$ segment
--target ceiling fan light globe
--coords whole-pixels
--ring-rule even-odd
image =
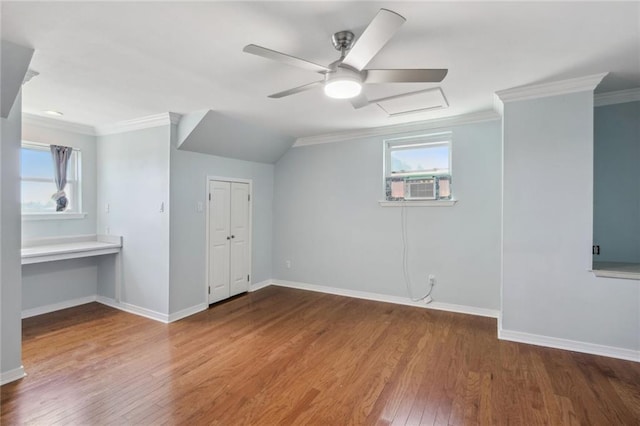
[[[357,96],[361,93],[362,89],[362,84],[356,80],[350,79],[337,79],[326,82],[324,87],[324,91],[327,96],[336,99],[349,99]]]

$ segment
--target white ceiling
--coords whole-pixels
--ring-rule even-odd
[[[2,38],[36,49],[30,68],[41,73],[24,87],[23,111],[38,114],[45,110],[63,110],[65,120],[91,125],[103,125],[169,111],[180,113],[209,109],[281,131],[296,138],[359,128],[367,128],[476,112],[492,108],[493,92],[517,86],[583,76],[607,71],[611,72],[597,91],[609,91],[640,87],[640,3],[582,2],[281,2],[105,2],[53,2],[38,3],[2,1]],[[319,75],[241,52],[246,44],[254,43],[325,65],[339,57],[329,40],[334,31],[350,29],[358,36],[381,7],[392,9],[408,20],[368,66],[372,68],[449,68],[449,74],[441,84],[450,108],[391,118],[374,105],[355,111],[348,101],[327,99],[320,89],[281,99],[268,99],[266,95],[317,80]],[[368,97],[380,97],[435,87],[429,84],[386,84],[366,87]]]

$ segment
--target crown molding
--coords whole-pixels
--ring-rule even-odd
[[[122,121],[116,123],[105,125],[96,126],[95,130],[97,135],[106,135],[133,131],[178,123],[181,117],[180,115],[175,113],[166,112],[159,114]]]
[[[507,102],[527,100],[546,97],[585,91],[593,91],[596,87],[608,73],[601,73],[592,75],[576,78],[547,83],[529,85],[517,87],[496,92],[496,94],[502,102]]]
[[[95,129],[93,126],[77,123],[70,122],[52,118],[37,115],[25,112],[22,113],[22,120],[23,126],[35,126],[75,133],[90,135],[95,136],[96,134]]]
[[[331,143],[368,137],[385,136],[402,133],[407,133],[439,128],[456,126],[480,122],[498,120],[502,118],[496,111],[488,110],[474,113],[409,123],[346,131],[306,137],[297,138],[293,146],[297,147],[327,143]]]
[[[594,96],[594,105],[596,107],[609,105],[629,102],[640,101],[640,88],[632,88],[634,89],[623,90],[611,92],[603,93],[599,93]]]

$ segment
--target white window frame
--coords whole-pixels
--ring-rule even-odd
[[[35,212],[21,213],[23,220],[80,219],[86,217],[86,213],[82,212],[82,155],[81,151],[73,147],[72,157],[76,157],[69,164],[70,167],[75,167],[74,173],[75,179],[67,179],[67,185],[74,185],[74,197],[71,199],[72,203],[68,209],[62,212]],[[50,144],[41,143],[29,141],[22,141],[21,148],[40,151],[50,152]],[[21,174],[20,178],[21,184],[23,181],[34,182],[49,182],[54,183],[54,176],[49,179],[37,177],[26,177]],[[55,192],[55,183],[52,192]]]
[[[382,191],[382,198],[379,202],[380,205],[385,207],[404,206],[435,207],[454,205],[457,201],[454,197],[448,200],[412,200],[392,201],[386,200],[386,179],[389,177],[400,177],[426,175],[436,176],[453,175],[452,162],[453,153],[452,146],[452,131],[450,131],[418,135],[389,139],[384,140],[383,148],[384,152],[383,156],[384,160],[383,168]],[[391,153],[396,150],[403,149],[411,149],[427,145],[446,145],[448,148],[448,170],[444,171],[414,171],[403,173],[391,173]]]
[[[384,177],[410,176],[415,175],[431,175],[435,176],[442,175],[452,175],[452,136],[451,132],[443,132],[439,133],[391,139],[384,140],[385,157],[384,168]],[[391,152],[404,149],[414,149],[423,146],[447,146],[448,150],[448,171],[415,171],[403,173],[391,173]]]

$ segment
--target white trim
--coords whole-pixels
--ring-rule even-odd
[[[599,93],[594,95],[594,106],[597,107],[615,104],[630,102],[640,101],[640,88],[632,88],[634,89],[623,90],[605,93]]]
[[[500,322],[498,332],[498,339],[516,342],[560,349],[609,357],[638,362],[640,362],[640,351],[596,344],[577,341],[541,335],[532,334],[524,332],[503,329]]]
[[[432,302],[428,304],[422,301],[414,301],[407,297],[394,296],[375,293],[330,287],[305,283],[281,280],[272,280],[271,284],[278,286],[331,294],[348,297],[403,305],[431,309],[494,318],[498,318],[499,311],[485,308],[437,302]]]
[[[23,213],[21,216],[23,221],[30,221],[53,220],[64,220],[83,219],[87,216],[87,212],[75,213],[71,213],[62,212],[58,213]]]
[[[79,134],[83,134],[95,136],[96,132],[93,126],[77,123],[70,122],[25,112],[22,113],[22,125],[43,127],[51,129],[64,131]]]
[[[446,207],[455,205],[459,201],[454,199],[455,200],[433,200],[411,201],[389,201],[383,200],[377,201],[381,207]]]
[[[169,314],[168,318],[168,322],[174,322],[184,318],[200,312],[204,311],[208,309],[208,305],[203,303],[190,307],[171,314]]]
[[[415,132],[440,128],[445,128],[480,122],[498,120],[502,118],[496,111],[490,110],[455,116],[415,122],[364,129],[350,130],[320,135],[297,138],[292,147],[294,148],[303,146],[337,142],[368,137],[393,135],[403,133]]]
[[[597,74],[547,83],[535,84],[522,86],[499,91],[495,93],[502,102],[506,102],[519,101],[547,97],[585,91],[593,91],[602,80],[608,73]]]
[[[248,292],[253,292],[269,286],[273,284],[272,280],[265,280],[254,284],[250,286]]]
[[[0,385],[4,385],[11,382],[18,380],[25,377],[27,375],[22,365],[20,367],[15,369],[0,373]]]
[[[640,273],[636,272],[623,271],[607,270],[606,269],[598,270],[592,269],[594,270],[590,270],[596,277],[611,278],[621,279],[640,280]]]
[[[113,299],[98,295],[96,301],[110,307],[124,311],[133,314],[144,317],[161,322],[165,323],[169,323],[169,316],[165,314],[124,302],[117,302]]]
[[[182,117],[182,115],[177,113],[172,112],[168,112],[170,123],[173,124],[178,125]]]
[[[26,309],[22,310],[21,317],[23,319],[28,318],[61,310],[97,301],[97,295],[85,296],[87,297],[78,298],[61,302],[38,307]]]
[[[122,121],[113,124],[96,126],[95,131],[99,136],[133,131],[167,125],[176,124],[177,114],[167,112],[159,114]]]

